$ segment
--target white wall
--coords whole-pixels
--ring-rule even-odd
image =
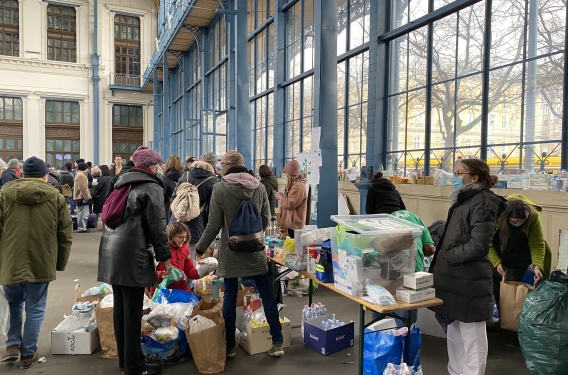
[[[77,100],[80,104],[81,136],[80,144],[81,156],[88,160],[92,160],[94,155],[93,132],[93,118],[91,53],[93,53],[93,0],[57,0],[58,4],[76,5],[77,31],[77,63],[60,62],[47,60],[47,3],[40,0],[19,0],[20,12],[20,57],[0,56],[0,95],[22,95],[24,108],[23,123],[23,154],[24,158],[34,155],[45,159],[45,100],[52,98],[64,98]],[[114,95],[109,88],[109,74],[114,70],[114,21],[115,11],[139,15],[141,23],[141,75],[147,67],[146,56],[151,56],[155,49],[156,22],[153,0],[100,0],[98,8],[99,26],[100,81],[99,108],[99,164],[110,163],[112,159],[112,126],[111,107],[113,103],[140,105],[144,106],[144,143],[153,139],[153,95],[138,92],[115,90]]]

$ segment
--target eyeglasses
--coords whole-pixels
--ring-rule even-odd
[[[189,237],[187,236],[176,236],[176,238],[181,240],[185,240]]]
[[[454,177],[460,177],[460,175],[473,175],[470,173],[456,171],[453,173]]]

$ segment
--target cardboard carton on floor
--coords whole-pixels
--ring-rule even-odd
[[[354,323],[352,322],[346,324],[326,331],[321,327],[323,321],[330,319],[335,319],[335,314],[329,314],[304,322],[304,345],[326,356],[335,353],[353,346],[354,342]]]
[[[248,354],[253,355],[266,352],[272,347],[272,337],[270,334],[270,326],[262,326],[264,327],[255,328],[247,327],[246,334],[246,338],[239,334],[239,344]],[[287,348],[290,347],[291,337],[291,323],[288,318],[283,318],[285,323],[281,323],[282,327],[282,332],[284,340],[283,344],[283,348]]]
[[[94,329],[93,331],[87,332],[76,332],[68,333],[64,332],[52,331],[51,338],[52,354],[57,355],[57,354],[70,355],[90,355],[100,346],[98,329]],[[65,319],[74,319],[71,316]]]

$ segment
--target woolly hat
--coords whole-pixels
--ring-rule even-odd
[[[7,164],[7,168],[10,169],[17,168],[22,165],[21,164],[18,159],[14,159],[16,158],[9,160],[9,162]]]
[[[221,161],[222,170],[222,174],[224,177],[230,169],[234,167],[244,167],[244,160],[241,154],[234,150],[229,150],[223,157]]]
[[[289,175],[292,176],[296,176],[298,175],[300,171],[300,167],[298,161],[296,160],[292,160],[286,165],[283,171]]]
[[[82,162],[81,162],[79,163],[78,164],[77,169],[80,171],[84,171],[88,169],[88,165],[86,163]]]
[[[217,163],[218,158],[217,157],[213,152],[209,151],[204,153],[200,156],[200,160],[202,160],[208,163],[213,166],[215,166]]]
[[[34,156],[32,156],[26,160],[23,164],[23,173],[26,178],[41,178],[45,176],[49,173],[48,167],[44,161]]]
[[[80,158],[82,159],[77,159],[76,162],[78,164],[86,162],[85,161],[85,159],[84,159]]]
[[[152,165],[158,164],[162,164],[163,160],[161,156],[155,151],[149,148],[144,146],[140,146],[135,152],[132,156],[132,160],[136,166],[143,166],[148,167]]]

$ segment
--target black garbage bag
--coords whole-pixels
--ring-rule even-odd
[[[548,280],[543,283],[525,299],[519,322],[518,338],[528,369],[532,375],[559,374],[568,374],[568,276],[560,271],[554,271]]]

